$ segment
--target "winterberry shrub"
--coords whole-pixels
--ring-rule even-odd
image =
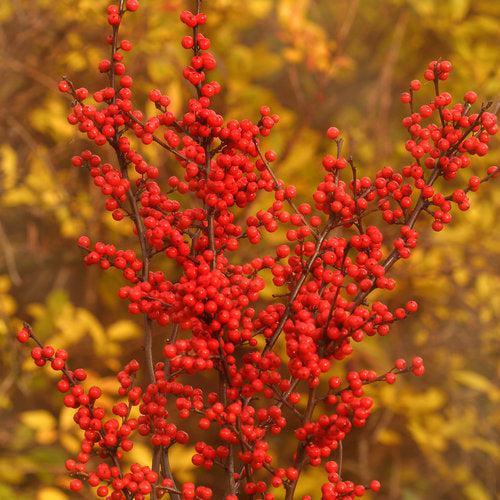
[[[109,412],[101,404],[102,388],[86,386],[84,368],[70,368],[67,352],[41,343],[28,323],[16,336],[21,343],[35,342],[31,355],[37,366],[48,365],[61,375],[56,387],[64,396],[64,406],[74,409],[74,423],[82,430],[81,452],[66,462],[73,492],[89,485],[98,497],[114,499],[239,499],[292,499],[303,471],[309,466],[324,469],[324,482],[306,498],[351,499],[382,488],[378,480],[359,485],[343,476],[342,447],[352,429],[364,427],[374,406],[364,387],[375,382],[393,384],[401,373],[424,374],[423,360],[417,356],[410,360],[398,359],[383,374],[366,369],[348,371],[344,379],[333,373],[354,354],[356,344],[373,335],[388,336],[393,324],[418,310],[417,302],[410,300],[392,311],[381,299],[397,287],[389,272],[398,261],[409,259],[418,242],[417,220],[437,231],[443,230],[456,210],[466,211],[470,205],[469,194],[499,174],[497,166],[490,166],[483,177],[470,176],[464,187],[450,187],[468,172],[473,157],[487,155],[490,138],[498,129],[491,102],[473,108],[478,97],[471,90],[457,102],[439,87],[454,69],[448,60],[430,61],[422,82],[414,79],[400,99],[410,107],[401,124],[408,130],[408,165],[398,169],[386,166],[373,177],[363,176],[352,157],[343,155],[342,131],[332,126],[326,132],[333,150],[322,158],[323,180],[299,202],[296,188],[278,177],[272,168],[279,156],[263,144],[280,119],[265,105],[255,118],[227,119],[215,110],[221,84],[208,76],[217,65],[208,40],[200,31],[207,19],[198,0],[195,12],[183,11],[179,17],[190,31],[180,42],[191,58],[181,74],[194,91],[181,117],[171,112],[171,98],[156,88],[147,95],[157,111],[149,117],[134,106],[134,82],[125,65],[125,54],[134,47],[118,33],[124,19],[139,8],[138,0],[123,0],[107,8],[110,56],[99,63],[98,70],[108,78],[104,87],[92,93],[64,78],[58,88],[72,100],[68,121],[87,136],[94,150],[84,150],[72,158],[73,167],[87,170],[117,224],[125,224],[135,237],[136,247],[127,249],[81,236],[78,241],[86,265],[122,273],[124,282],[117,295],[127,304],[129,313],[144,318],[144,360],[131,359],[117,375],[117,401]],[[210,484],[181,483],[176,478],[176,464],[169,461],[170,449],[194,444],[193,467],[209,471]],[[161,148],[180,174],[167,177],[143,155],[146,147]],[[131,463],[127,455],[137,442],[147,442],[152,452],[149,463]],[[283,234],[283,240],[270,255],[262,255],[265,233]],[[260,192],[273,198],[266,210],[254,208]],[[279,453],[279,440],[294,441],[295,453]],[[261,301],[262,291],[280,289],[273,304]],[[414,97],[428,86],[433,96],[419,106]],[[171,276],[161,270],[167,260],[176,264]],[[162,351],[153,350],[154,339],[165,342]],[[201,435],[205,438],[193,444],[192,434]]]

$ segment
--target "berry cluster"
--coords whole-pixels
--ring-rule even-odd
[[[216,111],[215,99],[222,89],[220,83],[207,77],[217,66],[209,41],[199,30],[208,21],[198,2],[196,12],[182,11],[180,19],[192,32],[180,41],[191,57],[182,74],[194,90],[182,116],[172,113],[170,96],[155,88],[147,95],[157,111],[148,117],[134,106],[134,84],[123,59],[133,44],[119,35],[122,19],[139,8],[138,0],[121,1],[108,7],[110,58],[99,62],[98,70],[108,77],[104,87],[92,93],[64,78],[58,89],[72,98],[72,109],[67,118],[99,148],[112,149],[115,160],[104,164],[100,156],[87,150],[72,158],[73,167],[85,167],[106,199],[105,207],[119,224],[128,224],[137,241],[136,249],[123,249],[82,236],[77,240],[86,264],[120,270],[126,282],[118,292],[132,314],[144,316],[144,362],[132,360],[118,374],[118,402],[108,411],[96,405],[103,391],[97,387],[84,388],[85,370],[67,368],[68,353],[41,344],[28,324],[18,334],[19,342],[36,341],[32,356],[38,367],[47,364],[62,374],[57,386],[83,434],[80,453],[65,464],[72,477],[70,489],[80,491],[84,482],[95,489],[97,496],[115,500],[170,497],[174,500],[219,498],[292,499],[304,467],[322,467],[327,475],[320,489],[323,499],[353,499],[382,487],[376,479],[366,486],[344,479],[339,453],[351,430],[365,426],[374,404],[364,386],[377,382],[393,384],[401,373],[425,374],[422,358],[396,360],[393,368],[381,375],[369,370],[350,371],[343,379],[332,372],[368,336],[388,336],[393,325],[419,309],[415,300],[393,309],[368,297],[375,290],[394,291],[397,281],[388,273],[399,259],[409,259],[420,238],[415,225],[423,213],[432,216],[431,228],[438,232],[451,221],[455,203],[462,212],[470,207],[469,193],[499,174],[496,165],[487,169],[485,177],[470,176],[466,188],[447,188],[462,170],[470,169],[472,157],[487,155],[489,140],[498,130],[490,102],[471,112],[477,94],[468,91],[460,103],[438,87],[454,69],[449,61],[432,61],[423,76],[433,87],[432,98],[416,110],[415,95],[426,87],[417,79],[401,97],[411,112],[402,121],[410,136],[405,145],[411,160],[402,168],[382,167],[374,177],[359,177],[354,158],[342,155],[342,131],[332,126],[325,133],[336,149],[322,159],[323,177],[310,196],[298,203],[296,188],[276,176],[271,166],[279,156],[262,145],[280,118],[264,105],[255,119],[229,120]],[[194,443],[193,466],[207,470],[219,468],[211,485],[180,484],[168,459],[172,447],[192,443],[197,425],[205,439]],[[140,150],[158,146],[177,163],[177,174],[164,177]],[[273,251],[246,259],[241,244],[259,245],[266,232],[283,234],[284,240]],[[151,464],[124,465],[136,439],[146,439],[152,448]],[[295,438],[296,452],[290,458],[276,453],[274,436]],[[274,302],[265,304],[260,297],[270,282],[283,291]],[[274,198],[266,210],[252,208],[260,191]],[[166,276],[161,259],[175,263],[177,276]],[[162,352],[153,352],[153,335],[166,340]]]

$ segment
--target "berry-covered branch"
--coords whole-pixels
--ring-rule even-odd
[[[130,314],[141,316],[144,324],[144,361],[130,360],[118,374],[117,403],[107,409],[95,406],[103,391],[99,387],[84,388],[85,370],[67,368],[67,353],[42,344],[27,324],[18,334],[19,342],[35,341],[32,357],[39,367],[48,363],[62,375],[56,387],[65,394],[64,404],[75,411],[74,421],[83,434],[80,453],[65,464],[72,477],[70,488],[79,492],[87,482],[99,497],[118,499],[182,499],[295,498],[301,475],[309,467],[321,468],[325,477],[314,497],[351,499],[382,488],[378,481],[360,485],[343,477],[342,458],[352,431],[365,426],[375,404],[365,387],[376,382],[393,384],[401,373],[424,374],[423,360],[415,355],[410,364],[399,358],[390,370],[380,375],[370,369],[352,369],[342,376],[348,358],[355,368],[356,345],[374,335],[389,336],[392,326],[418,310],[417,302],[396,296],[402,306],[393,308],[383,301],[396,287],[397,279],[388,275],[397,261],[409,259],[418,245],[419,231],[429,229],[420,214],[433,218],[429,228],[438,232],[451,222],[456,209],[466,211],[470,205],[469,194],[499,175],[497,166],[490,166],[483,177],[469,174],[474,158],[485,156],[498,129],[494,106],[489,102],[472,111],[478,96],[471,91],[458,101],[439,87],[454,69],[449,61],[430,61],[422,81],[414,79],[400,100],[410,108],[402,123],[410,135],[405,144],[410,160],[401,168],[383,167],[370,177],[371,169],[345,154],[341,130],[332,126],[325,132],[334,147],[317,168],[321,179],[310,193],[300,193],[276,174],[277,153],[264,146],[280,117],[264,105],[250,118],[228,119],[216,110],[222,84],[208,76],[217,68],[210,41],[202,32],[207,19],[199,0],[192,11],[182,11],[180,18],[190,31],[180,42],[189,55],[182,74],[192,91],[178,115],[172,111],[171,98],[156,88],[147,94],[155,110],[150,117],[136,106],[134,81],[125,64],[125,55],[133,49],[132,42],[121,37],[122,22],[139,8],[139,0],[123,0],[108,7],[110,59],[101,60],[97,69],[106,76],[104,87],[92,93],[63,77],[58,88],[72,99],[68,122],[86,136],[92,146],[71,158],[72,166],[85,169],[105,199],[104,207],[116,222],[126,228],[135,244],[125,249],[81,235],[78,241],[85,264],[121,274],[124,284],[118,291]],[[179,481],[170,454],[173,447],[195,446],[191,459],[197,483]],[[136,442],[147,443],[152,453],[148,464],[133,463],[129,453]],[[168,172],[150,163],[144,149],[157,147],[168,158]],[[282,237],[281,243],[269,251],[265,233],[277,233]],[[273,301],[265,300],[262,292],[272,286]],[[153,349],[162,340],[163,350]]]

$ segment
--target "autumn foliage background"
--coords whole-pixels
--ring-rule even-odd
[[[65,490],[64,458],[78,447],[70,409],[61,406],[61,396],[52,389],[51,371],[35,369],[12,338],[22,319],[29,319],[42,340],[69,350],[75,365],[88,367],[91,379],[111,393],[117,387],[112,374],[133,356],[142,357],[140,327],[132,321],[116,295],[120,277],[84,266],[74,239],[86,232],[94,240],[121,242],[125,236],[101,208],[102,199],[82,172],[70,166],[69,157],[86,147],[66,120],[68,104],[55,88],[61,75],[69,74],[77,84],[97,89],[95,65],[103,57],[106,2],[99,0],[3,0],[0,4],[0,59],[2,71],[0,102],[0,498],[55,500],[80,497]],[[454,61],[455,72],[446,89],[457,95],[474,88],[483,100],[500,98],[498,34],[500,27],[500,3],[487,0],[251,0],[246,2],[207,0],[205,10],[211,15],[207,30],[220,66],[216,74],[225,87],[218,108],[231,117],[253,116],[262,104],[269,104],[283,118],[265,145],[279,152],[279,175],[307,193],[321,174],[320,159],[328,146],[323,130],[332,123],[346,131],[347,147],[356,158],[359,171],[369,173],[387,164],[402,165],[409,160],[404,148],[405,132],[400,123],[404,110],[397,97],[411,78],[419,77],[427,62],[439,56]],[[377,476],[385,486],[380,498],[412,500],[433,498],[483,500],[497,498],[495,478],[500,456],[498,437],[500,391],[498,385],[500,287],[498,269],[500,243],[495,219],[500,197],[498,183],[490,183],[473,196],[472,210],[464,217],[459,217],[441,234],[426,233],[409,266],[399,262],[394,271],[400,278],[399,297],[418,299],[421,308],[411,320],[394,326],[392,336],[359,344],[355,363],[383,372],[396,357],[420,353],[426,361],[426,377],[402,379],[394,386],[370,387],[378,408],[366,428],[351,435],[343,468],[362,482]],[[177,0],[145,0],[123,30],[137,43],[130,64],[146,110],[146,91],[155,85],[179,103],[189,90],[180,75],[186,56],[178,41],[184,33],[177,13],[191,4]],[[182,481],[191,478],[190,450],[176,447],[171,460]],[[166,173],[178,167],[160,149],[145,150]],[[301,480],[297,493],[306,493],[315,480],[312,471]],[[137,445],[131,454],[138,462],[146,451]],[[488,164],[499,164],[498,148],[488,156]],[[476,162],[477,172],[485,171],[480,159]]]

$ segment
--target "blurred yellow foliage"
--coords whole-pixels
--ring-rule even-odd
[[[74,238],[84,232],[127,249],[128,225],[114,223],[109,215],[102,215],[103,201],[84,174],[70,167],[70,157],[88,146],[66,123],[67,102],[56,92],[56,81],[65,73],[75,82],[97,90],[103,82],[95,67],[100,58],[107,57],[105,0],[3,0],[0,4],[0,58],[4,75],[0,92],[0,340],[0,412],[0,498],[66,500],[64,459],[80,449],[70,410],[62,407],[49,371],[36,369],[11,339],[24,318],[32,321],[42,340],[69,350],[73,365],[89,368],[89,384],[99,384],[104,390],[103,404],[111,409],[118,387],[113,375],[128,360],[142,357],[140,325],[131,320],[115,293],[122,281],[117,275],[84,268]],[[296,184],[299,192],[308,193],[320,175],[320,158],[328,146],[323,129],[333,124],[345,130],[346,148],[356,159],[362,172],[372,172],[386,164],[406,165],[405,136],[399,121],[405,112],[397,100],[412,78],[420,76],[428,61],[440,57],[451,59],[456,67],[446,87],[459,98],[466,90],[475,89],[483,100],[500,98],[500,53],[496,44],[500,15],[500,2],[463,0],[254,0],[246,2],[211,0],[206,7],[209,17],[207,31],[219,62],[217,77],[225,86],[219,105],[230,117],[257,116],[260,105],[269,104],[282,118],[267,146],[278,151],[280,175]],[[442,234],[424,235],[409,265],[397,264],[399,287],[392,299],[394,308],[412,297],[420,302],[419,312],[383,339],[369,339],[359,346],[355,366],[335,366],[337,373],[362,366],[385,371],[396,358],[421,354],[426,361],[427,373],[422,380],[400,378],[394,386],[369,386],[377,407],[366,430],[353,432],[342,453],[345,475],[363,483],[378,477],[384,485],[380,498],[391,500],[487,500],[497,498],[496,480],[500,455],[497,430],[500,419],[498,381],[500,286],[498,275],[499,243],[496,221],[500,196],[493,182],[472,195],[472,210],[458,216]],[[185,30],[178,20],[178,11],[192,6],[187,0],[143,0],[139,14],[125,26],[126,36],[136,44],[129,60],[140,104],[146,102],[146,93],[153,85],[171,96],[173,112],[182,113],[187,91],[180,74],[187,57],[178,43]],[[190,461],[193,448],[174,446],[171,460],[181,480],[195,479]],[[311,468],[298,485],[298,495],[317,491],[319,472]],[[144,153],[165,172],[172,172],[175,162],[150,149]],[[146,445],[136,443],[130,459],[149,461]],[[289,453],[290,443],[280,441],[276,455]],[[275,247],[281,235],[273,233],[264,241]],[[484,161],[472,166],[477,173],[484,172]],[[167,333],[157,331],[158,347]],[[272,300],[273,289],[269,288],[264,300]],[[496,152],[491,164],[500,160]],[[258,200],[264,208],[269,200]]]

